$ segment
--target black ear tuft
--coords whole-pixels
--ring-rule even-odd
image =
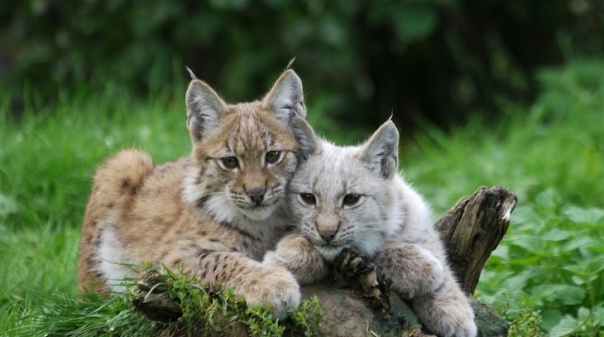
[[[198,79],[192,70],[187,66],[185,66],[188,73],[192,80]]]
[[[289,62],[286,67],[285,70],[292,69],[293,63],[295,62],[296,58],[297,57],[293,57]]]

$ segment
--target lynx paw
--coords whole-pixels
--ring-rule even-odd
[[[444,286],[435,293],[412,299],[411,304],[418,317],[425,325],[430,330],[437,333],[440,337],[475,337],[477,334],[477,328],[474,319],[474,313],[468,299],[454,282],[450,276],[447,276]]]
[[[262,263],[266,266],[273,267],[280,267],[289,270],[296,278],[300,284],[308,284],[321,279],[327,274],[328,270],[326,263],[320,254],[305,237],[297,235],[289,235],[281,240],[278,244],[275,251],[271,251],[266,254]]]
[[[300,302],[301,296],[299,285],[293,275],[283,268],[269,268],[262,277],[256,278],[246,283],[241,289],[248,304],[252,304],[263,305],[268,304],[272,309],[273,314],[275,318],[285,318],[288,313],[288,309],[294,306],[298,306]]]
[[[398,295],[405,299],[409,299],[436,291],[444,281],[445,273],[445,265],[440,261],[431,253],[422,247],[412,244],[403,244],[396,247],[391,247],[379,253],[376,259],[376,263],[379,271],[385,278],[392,280],[392,288],[396,291]]]
[[[477,337],[477,328],[475,323],[473,317],[463,317],[455,313],[451,313],[451,317],[443,317],[441,322],[437,323],[439,331],[438,332],[439,336],[448,337]]]

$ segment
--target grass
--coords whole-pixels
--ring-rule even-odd
[[[604,332],[604,247],[600,239],[604,233],[604,132],[601,126],[601,110],[604,105],[604,61],[576,61],[561,69],[541,72],[542,93],[532,106],[524,108],[503,102],[504,116],[496,120],[486,120],[478,114],[451,132],[443,132],[427,124],[402,146],[401,167],[407,177],[433,205],[436,214],[441,214],[461,196],[470,194],[481,185],[502,185],[517,194],[519,199],[508,233],[485,267],[478,289],[478,296],[491,303],[509,320],[514,321],[511,336],[527,336],[547,333],[551,336],[598,336]],[[83,92],[53,108],[45,108],[32,96],[28,101],[23,119],[17,123],[8,118],[8,108],[0,105],[0,258],[3,262],[0,277],[0,336],[35,336],[32,327],[40,327],[39,318],[63,303],[76,302],[75,267],[80,223],[95,166],[102,158],[123,148],[135,146],[148,150],[159,163],[187,154],[189,150],[189,139],[184,127],[183,86],[155,91],[150,102],[139,102],[112,90],[110,85],[102,92]],[[321,101],[308,96],[309,120],[319,133],[343,143],[358,140],[359,130],[349,130],[330,121]],[[362,130],[367,136],[373,130]]]

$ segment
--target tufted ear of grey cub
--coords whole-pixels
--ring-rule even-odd
[[[191,80],[199,79],[197,77],[191,69],[187,66],[185,66],[186,69],[188,73],[191,78]]]
[[[304,99],[302,83],[297,74],[292,69],[288,69],[282,73],[266,96],[264,97],[263,102],[274,114],[275,118],[287,124],[294,116],[298,116],[304,119],[306,116],[306,108],[304,104]]]
[[[398,150],[399,134],[395,124],[391,121],[387,121],[375,132],[367,142],[363,144],[363,159],[367,168],[383,179],[391,179],[396,175],[398,164]]]

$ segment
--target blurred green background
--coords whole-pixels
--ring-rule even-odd
[[[560,64],[578,55],[600,54],[604,46],[604,2],[600,0],[424,0],[411,1],[365,0],[282,0],[136,1],[114,0],[25,0],[0,3],[0,86],[10,93],[11,108],[17,116],[23,109],[24,89],[37,93],[42,104],[53,104],[59,95],[69,95],[80,86],[105,87],[110,82],[116,92],[126,91],[144,98],[154,86],[170,92],[174,83],[182,83],[187,77],[183,65],[189,65],[198,76],[217,88],[230,102],[254,98],[262,94],[291,58],[296,57],[295,69],[302,75],[308,96],[323,103],[327,112],[339,123],[374,127],[393,114],[401,129],[409,130],[425,119],[445,128],[456,122],[464,122],[469,113],[478,109],[489,116],[504,113],[498,103],[506,99],[528,102],[535,98],[539,89],[535,76],[540,67]]]
[[[604,0],[470,0],[376,1],[212,0],[208,1],[126,0],[0,1],[0,270],[0,337],[65,336],[65,329],[73,330],[72,336],[119,336],[110,317],[96,316],[80,307],[75,284],[75,267],[81,222],[95,166],[107,156],[124,148],[137,147],[148,151],[159,164],[190,153],[190,142],[185,126],[184,91],[189,80],[185,64],[232,103],[261,97],[292,57],[297,57],[294,67],[304,82],[309,121],[318,133],[339,143],[350,144],[363,139],[392,114],[403,134],[400,168],[411,183],[430,201],[437,217],[481,185],[502,185],[519,196],[508,232],[485,266],[476,296],[491,304],[511,323],[510,336],[599,337],[604,333],[604,132]],[[91,317],[99,320],[99,330],[89,330]],[[77,332],[88,328],[89,335]]]

